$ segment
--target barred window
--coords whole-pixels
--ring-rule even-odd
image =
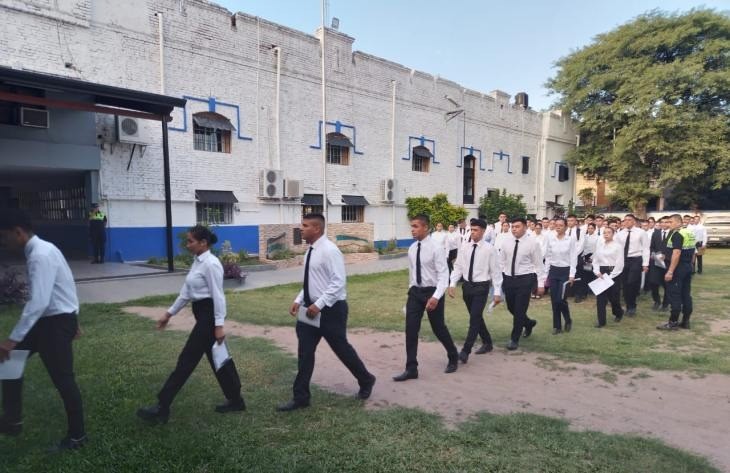
[[[342,223],[359,223],[364,222],[364,206],[354,205],[346,205],[342,207]]]
[[[204,151],[230,153],[231,134],[229,130],[224,130],[199,126],[194,123],[194,149]]]
[[[426,157],[417,156],[413,156],[412,163],[412,170],[418,172],[429,172],[429,166],[431,159]]]
[[[317,213],[322,214],[325,208],[321,205],[302,205],[302,216],[313,213]]]
[[[206,224],[231,224],[233,220],[233,204],[229,203],[221,203],[199,202],[196,205],[197,223]]]
[[[27,211],[35,220],[50,221],[84,221],[87,217],[88,205],[85,194],[85,188],[82,186],[77,187],[34,191],[22,191],[17,194],[18,203],[19,207]]]
[[[349,147],[338,146],[336,145],[327,144],[327,164],[349,165]]]

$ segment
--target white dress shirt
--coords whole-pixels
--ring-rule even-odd
[[[460,236],[462,244],[464,242],[470,241],[471,235],[471,231],[470,227],[460,228],[457,227],[456,231]]]
[[[544,232],[539,233],[541,234],[534,234],[533,236],[538,242],[540,246],[542,252],[543,258],[544,260],[544,256],[547,249],[546,247],[547,243],[547,237]]]
[[[577,250],[577,243],[574,237],[568,236],[566,233],[561,239],[556,236],[551,237],[547,241],[545,256],[545,265],[549,268],[550,266],[559,267],[569,267],[569,277],[575,277],[577,260],[578,255]]]
[[[614,239],[621,244],[622,248],[625,244],[627,238],[629,238],[629,246],[628,257],[642,257],[642,266],[649,266],[650,250],[650,240],[647,233],[639,227],[634,227],[630,229],[624,229],[619,232]]]
[[[566,230],[566,235],[570,237],[575,241],[576,245],[576,249],[577,255],[580,255],[583,251],[584,238],[586,234],[582,228],[575,226],[577,227],[568,227]]]
[[[598,237],[595,232],[591,235],[586,233],[583,243],[583,251],[584,255],[588,255],[593,254],[596,250],[597,243]]]
[[[448,284],[448,266],[444,252],[434,244],[429,236],[420,241],[415,241],[410,247],[408,252],[409,264],[409,287],[435,287],[436,289],[432,297],[439,299],[443,296]],[[421,270],[421,284],[417,284],[417,279],[416,260],[419,242],[421,246],[420,254]],[[459,253],[462,253],[464,247],[459,247]]]
[[[346,274],[344,258],[339,248],[333,242],[323,235],[310,246],[311,250],[309,269],[309,294],[312,301],[320,310],[326,307],[332,307],[336,302],[346,299]],[[294,302],[300,304],[304,302],[304,289],[301,289]],[[305,256],[305,268],[306,266],[306,254]],[[441,249],[442,255],[445,250]]]
[[[496,234],[495,230],[490,226],[487,226],[486,230],[485,228],[484,239],[485,241],[491,244],[494,244],[495,240]]]
[[[451,274],[450,286],[454,288],[461,277],[468,281],[470,263],[473,251],[475,251],[474,257],[473,278],[472,282],[483,282],[491,280],[495,296],[501,296],[502,276],[497,250],[491,245],[485,241],[475,242],[464,244],[459,252],[455,261],[453,270]]]
[[[16,342],[22,341],[40,318],[65,314],[78,313],[79,307],[75,283],[70,269],[60,250],[54,245],[34,235],[26,244],[24,249],[28,268],[28,279],[30,287],[29,298],[23,309],[21,316],[10,335],[10,339]]]
[[[447,247],[449,251],[458,249],[461,245],[462,241],[461,236],[457,230],[452,231],[447,234]]]
[[[197,301],[208,298],[213,298],[215,326],[223,326],[226,315],[226,301],[223,289],[223,268],[218,257],[207,251],[195,257],[191,268],[187,275],[183,286],[178,297],[167,312],[174,316],[190,301]]]
[[[502,247],[501,246],[501,242],[506,238],[510,238],[512,236],[511,232],[507,232],[503,233],[501,232],[496,234],[494,241],[494,246],[498,248]]]
[[[707,233],[704,225],[700,223],[700,224],[693,225],[692,230],[695,236],[695,241],[701,243],[702,246],[706,246],[707,240]]]
[[[524,275],[533,273],[537,274],[537,279],[538,287],[543,288],[545,280],[545,269],[543,263],[543,256],[540,244],[534,236],[528,236],[525,234],[519,240],[517,255],[515,263],[515,272],[514,276]],[[504,237],[500,242],[499,251],[500,265],[502,270],[505,275],[512,276],[511,269],[511,265],[516,238],[510,232],[509,237]]]
[[[434,231],[431,233],[431,237],[434,242],[437,246],[441,246],[444,250],[448,251],[446,239],[447,239],[448,231]]]
[[[605,240],[603,245],[597,245],[595,252],[593,253],[592,260],[593,270],[594,274],[600,274],[600,266],[614,267],[609,276],[613,279],[622,273],[624,267],[623,246],[620,242],[613,240],[609,243],[606,243]]]

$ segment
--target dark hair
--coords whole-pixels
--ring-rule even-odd
[[[605,216],[601,214],[599,214],[594,217],[596,218],[605,219]]]
[[[591,219],[595,219],[595,215],[591,214],[585,216],[586,219],[590,218]]]
[[[692,216],[688,214],[686,214],[682,217],[681,218],[685,217],[692,218]],[[680,215],[678,214],[677,214],[675,215]]]
[[[586,227],[593,227],[595,230],[596,226],[594,223],[590,223],[586,225],[588,226]]]
[[[217,236],[207,227],[199,224],[190,228],[188,231],[195,240],[200,241],[205,240],[209,247],[217,243],[218,239]]]
[[[320,213],[308,213],[303,216],[302,220],[316,220],[319,224],[321,228],[324,228],[325,224],[325,216]]]
[[[484,219],[478,218],[480,219],[472,219],[471,224],[472,226],[476,226],[486,229],[487,225],[487,223]]]
[[[461,218],[456,222],[460,224],[461,223],[465,223],[465,219],[463,218]],[[418,217],[417,215],[416,217]]]
[[[523,225],[527,225],[526,220],[525,218],[521,217],[515,217],[509,222],[512,223],[522,223]]]
[[[676,213],[669,216],[669,219],[679,220],[681,221],[683,217],[679,214]]]
[[[606,230],[611,230],[613,236],[616,232],[613,227],[608,226],[604,228],[604,234]]]
[[[497,215],[500,216],[504,215],[506,218],[507,216],[508,215],[504,212],[501,212]]]
[[[573,213],[569,214],[568,213],[567,218],[576,218],[577,220],[577,215],[575,214],[571,214]]]
[[[543,226],[541,222],[537,222],[535,225],[536,229],[539,225],[540,228],[543,228]]]
[[[567,221],[566,218],[562,217],[555,217],[554,220],[556,222],[561,221],[566,225],[567,225]]]
[[[418,221],[427,227],[430,226],[430,219],[427,215],[423,214],[419,214],[410,219],[412,220],[410,221]],[[462,218],[459,222],[464,221]]]
[[[26,232],[31,233],[33,232],[33,226],[29,215],[25,210],[13,208],[14,209],[6,209],[0,210],[0,230],[12,230],[17,227]]]
[[[638,221],[638,219],[634,216],[636,215],[631,214],[627,214],[624,218],[624,219],[629,218],[634,219],[632,220]]]
[[[656,220],[653,216],[649,216],[651,217],[648,217],[647,221],[652,221],[656,222]]]

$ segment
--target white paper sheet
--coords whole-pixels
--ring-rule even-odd
[[[318,328],[320,327],[321,317],[321,312],[317,314],[315,318],[310,319],[306,314],[308,308],[303,305],[300,305],[299,310],[297,316],[298,321]]]
[[[561,299],[565,300],[563,299],[567,298],[565,297],[567,288],[570,283],[570,281],[565,281],[567,282],[563,283],[561,294]],[[574,282],[581,281],[581,278],[576,278],[575,277]]]
[[[21,378],[24,370],[25,365],[29,355],[29,350],[12,350],[9,355],[9,359],[4,362],[0,363],[0,380],[12,380]]]
[[[596,279],[588,284],[589,287],[594,294],[598,295],[602,293],[612,286],[614,285],[614,280],[605,274],[601,277]]]
[[[231,357],[225,341],[219,344],[217,341],[213,343],[212,350],[212,355],[216,373],[220,369]]]
[[[654,252],[651,256],[654,265],[662,269],[666,269],[666,265],[663,254],[658,252]]]

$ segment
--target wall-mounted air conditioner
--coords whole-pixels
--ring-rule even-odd
[[[123,143],[146,144],[147,142],[142,135],[140,119],[131,117],[117,116],[116,120],[117,138],[118,142]]]
[[[284,182],[284,198],[303,198],[303,181],[299,180],[294,180],[286,179]]]
[[[284,193],[283,185],[284,183],[282,170],[265,169],[261,172],[259,185],[259,197],[266,199],[279,199],[283,197]]]
[[[385,179],[381,181],[381,201],[386,202],[393,202],[395,199],[396,182],[395,179]]]
[[[20,125],[26,127],[45,128],[49,128],[49,114],[48,110],[25,107],[20,107]]]

